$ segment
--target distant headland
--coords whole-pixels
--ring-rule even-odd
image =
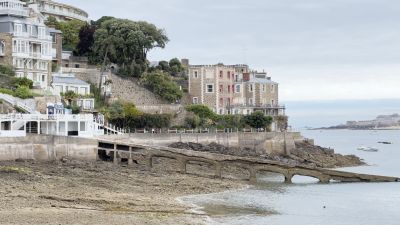
[[[380,115],[376,117],[376,118],[372,120],[356,121],[347,121],[346,124],[343,124],[329,127],[315,128],[315,130],[322,129],[341,129],[362,130],[400,130],[400,115],[396,113],[397,114],[387,115]]]

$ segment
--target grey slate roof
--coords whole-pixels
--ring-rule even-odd
[[[56,84],[64,84],[81,85],[89,85],[88,83],[79,79],[75,77],[67,77],[53,76],[53,83]]]

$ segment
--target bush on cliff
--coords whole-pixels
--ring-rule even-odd
[[[259,111],[255,112],[250,115],[246,115],[243,119],[245,124],[253,128],[265,128],[269,129],[272,123],[273,119],[273,118],[269,116],[265,116],[263,112]]]
[[[153,71],[155,72],[145,73],[141,80],[142,84],[154,93],[158,95],[165,100],[169,101],[174,103],[182,98],[183,94],[182,90],[180,90],[179,86],[173,81],[169,75],[161,71]]]

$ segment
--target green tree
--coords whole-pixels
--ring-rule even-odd
[[[72,21],[62,22],[58,22],[56,25],[56,29],[57,29],[61,31],[63,36],[63,50],[73,51],[75,52],[77,48],[77,46],[80,40],[79,38],[79,34],[82,27],[86,25],[86,23],[78,20],[70,20]]]
[[[94,40],[95,26],[87,24],[81,28],[79,32],[79,42],[77,45],[77,55],[82,56],[88,56],[92,53],[92,49],[94,42]]]
[[[249,126],[253,128],[269,128],[272,123],[273,118],[269,116],[265,116],[263,112],[259,111],[256,111],[250,115],[246,115],[244,118],[244,122]]]
[[[20,86],[24,86],[30,88],[30,89],[33,88],[33,81],[25,77],[21,78],[15,78],[14,82],[13,82],[15,86],[19,87]]]
[[[149,51],[155,48],[164,48],[168,40],[162,29],[158,29],[155,25],[145,22],[137,22],[129,20],[119,19],[114,18],[112,19],[108,19],[102,22],[94,35],[94,42],[93,51],[98,61],[117,63],[120,68],[120,73],[126,75],[141,76],[143,72],[147,69],[147,55]]]
[[[51,27],[55,27],[55,28],[59,26],[59,22],[57,20],[54,16],[50,16],[46,19],[45,24],[45,25]]]
[[[71,106],[72,105],[72,101],[76,100],[78,96],[75,92],[71,91],[67,91],[67,92],[63,94],[63,98],[69,103],[67,104]]]
[[[169,71],[172,76],[177,76],[179,74],[184,71],[184,69],[179,59],[175,58],[174,58],[169,61],[169,63],[170,71]]]
[[[202,105],[188,105],[190,106],[186,106],[186,110],[193,113],[198,116],[202,119],[210,119],[214,120],[219,116],[213,112],[208,106]]]

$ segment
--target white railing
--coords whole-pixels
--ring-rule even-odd
[[[61,16],[68,17],[76,19],[83,21],[88,21],[88,17],[86,17],[76,13],[67,12],[63,11],[50,9],[46,7],[42,7],[41,6],[40,11],[45,13],[58,15]]]
[[[29,15],[27,11],[23,9],[22,10],[20,9],[16,9],[0,7],[0,15],[15,15],[23,17],[27,17]]]
[[[0,120],[16,120],[37,121],[87,121],[94,121],[94,116],[91,114],[75,114],[77,115],[71,114],[61,114],[57,115],[37,114],[3,114],[1,115],[0,116]]]
[[[2,99],[10,104],[14,106],[16,106],[20,108],[29,113],[36,113],[36,111],[28,106],[26,104],[19,101],[14,97],[9,95],[0,93],[0,99]]]

